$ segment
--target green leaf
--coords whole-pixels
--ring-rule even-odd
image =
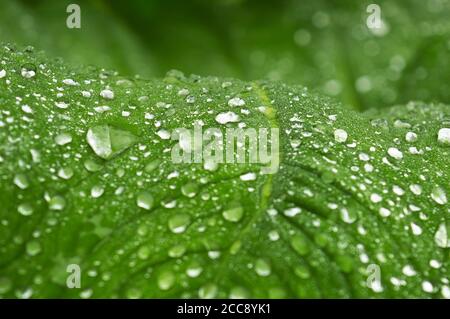
[[[1,46],[0,57],[0,297],[130,297],[253,297],[257,298],[350,297],[449,297],[448,274],[449,243],[448,238],[450,150],[445,129],[450,127],[450,108],[445,105],[414,102],[378,113],[358,114],[304,88],[265,81],[246,82],[212,77],[184,76],[179,72],[170,72],[163,80],[133,80],[92,68],[73,68],[58,60],[52,60],[40,53],[17,50],[9,46]],[[255,163],[207,165],[203,163],[174,163],[170,151],[179,143],[167,138],[178,128],[190,129],[201,120],[204,128],[280,128],[279,165],[277,174],[261,174],[262,164]],[[66,285],[72,263],[80,266],[81,288],[69,289]],[[229,112],[239,116],[225,125],[216,115]]]
[[[67,1],[25,1],[22,5],[13,0],[4,2],[0,16],[0,38],[16,43],[32,44],[75,63],[92,63],[98,66],[117,69],[128,75],[161,76],[174,67],[185,72],[203,75],[231,76],[250,81],[263,78],[308,86],[328,95],[337,97],[344,105],[357,110],[385,107],[414,100],[450,103],[450,94],[448,88],[450,64],[448,39],[450,35],[450,6],[448,0],[377,1],[384,24],[381,29],[372,31],[365,25],[370,13],[366,8],[374,1],[302,1],[280,0],[274,5],[272,0],[168,1],[163,0],[114,1],[80,2],[82,13],[82,28],[78,30],[65,28]]]

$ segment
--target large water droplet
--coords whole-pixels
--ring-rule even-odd
[[[185,231],[190,222],[190,219],[189,215],[185,214],[177,214],[169,219],[168,224],[169,228],[172,232],[177,234],[182,233]]]
[[[98,125],[100,126],[95,126],[89,129],[86,136],[88,144],[89,144],[95,153],[95,154],[104,159],[109,159],[122,152],[128,148],[132,145],[137,141],[137,137],[133,134],[131,132],[116,128],[109,125]]]

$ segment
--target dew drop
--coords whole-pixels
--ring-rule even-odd
[[[21,189],[25,189],[29,187],[29,183],[27,177],[23,174],[16,174],[14,178],[14,184]]]
[[[161,290],[168,290],[174,285],[175,281],[175,275],[170,271],[165,271],[161,273],[160,273],[157,280],[158,286]]]
[[[66,204],[66,203],[65,199],[61,196],[58,195],[53,197],[49,200],[49,209],[54,210],[59,210],[57,211],[63,210]]]
[[[209,284],[206,284],[199,289],[199,297],[203,299],[210,299],[215,297],[217,293],[218,289],[216,285],[211,283],[207,283]]]
[[[270,275],[271,273],[271,267],[269,263],[263,259],[258,259],[255,264],[255,272],[260,276],[265,277]]]
[[[441,223],[438,228],[434,236],[434,240],[437,246],[443,248],[450,247],[450,241],[449,243],[447,228],[445,223]]]
[[[334,138],[336,142],[341,143],[345,143],[347,141],[348,135],[346,131],[342,129],[336,129],[334,132]]]
[[[104,187],[100,185],[94,185],[91,189],[90,193],[92,198],[97,198],[101,197],[104,193]]]
[[[141,192],[137,197],[136,202],[138,207],[140,207],[146,210],[150,210],[153,206],[154,200],[153,196],[150,193],[146,192]]]
[[[26,246],[26,251],[28,255],[33,256],[38,255],[41,251],[41,246],[39,242],[35,240],[31,240],[33,241],[28,242]]]
[[[168,224],[169,228],[172,232],[176,234],[183,233],[186,229],[190,222],[190,218],[189,215],[185,214],[177,214],[169,219]]]
[[[86,138],[88,143],[96,155],[104,159],[109,159],[122,152],[128,148],[132,145],[137,141],[137,137],[133,134],[128,131],[118,129],[109,125],[101,125],[92,127],[88,130]]]
[[[240,117],[236,114],[233,112],[226,112],[222,113],[219,113],[215,118],[216,121],[220,124],[226,124],[232,122],[238,122],[240,121]]]
[[[224,210],[222,214],[225,220],[232,222],[238,222],[242,219],[244,212],[242,206],[236,206],[228,209]]]
[[[36,67],[34,64],[28,63],[26,64],[24,64],[21,68],[21,76],[28,79],[31,78],[33,78],[36,74]]]
[[[72,142],[72,136],[70,134],[66,133],[59,133],[55,138],[55,143],[60,146],[65,145],[71,142]]]
[[[100,92],[100,96],[104,98],[105,99],[113,99],[114,97],[114,93],[113,91],[108,89],[105,89]]]
[[[450,145],[450,128],[441,128],[438,132],[438,142],[444,145]]]
[[[447,202],[447,197],[445,191],[440,187],[434,187],[431,193],[431,197],[437,204],[442,205],[446,204]]]
[[[184,196],[191,198],[195,197],[198,191],[198,185],[195,183],[187,183],[181,187],[181,191]]]
[[[27,203],[23,203],[25,204],[20,204],[18,207],[18,211],[21,215],[26,216],[30,216],[33,212],[33,207],[29,204]]]
[[[178,258],[184,255],[186,251],[186,247],[184,245],[180,244],[178,245],[176,245],[169,249],[168,253],[169,257],[176,258]]]

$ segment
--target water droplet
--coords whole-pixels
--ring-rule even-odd
[[[31,240],[33,241],[28,242],[26,246],[26,251],[28,255],[33,256],[34,256],[40,253],[41,251],[41,246],[39,242],[35,240]]]
[[[100,96],[106,99],[113,99],[114,97],[114,93],[113,91],[108,89],[105,89],[100,92]]]
[[[160,165],[161,161],[156,159],[152,161],[145,166],[145,171],[149,173],[150,172],[151,172],[157,168]]]
[[[66,204],[66,203],[65,199],[61,196],[58,195],[53,197],[49,200],[49,209],[54,210],[63,210]]]
[[[445,191],[440,187],[434,187],[431,193],[431,197],[434,201],[440,205],[443,205],[447,203],[447,197]]]
[[[388,155],[397,160],[401,160],[403,157],[403,153],[401,151],[394,147],[390,147],[387,152],[388,152]]]
[[[69,167],[64,167],[66,168],[62,168],[58,171],[58,175],[60,178],[68,180],[69,179],[74,175],[73,169]]]
[[[177,214],[169,219],[168,224],[169,228],[172,232],[176,234],[183,233],[186,229],[190,222],[190,218],[189,215],[185,214]]]
[[[146,210],[150,210],[153,206],[154,200],[153,196],[150,193],[146,192],[141,192],[137,197],[136,204],[137,202],[137,206],[142,208]]]
[[[145,246],[143,246],[138,249],[137,254],[138,258],[143,259],[141,260],[146,260],[150,255],[150,251],[149,247]]]
[[[244,212],[242,206],[236,206],[228,209],[224,210],[222,214],[225,220],[232,222],[239,222],[243,216]]]
[[[349,210],[346,208],[342,208],[340,211],[340,216],[342,220],[343,221],[350,224],[356,221],[357,217],[356,211],[352,210],[354,209]]]
[[[260,276],[265,277],[270,275],[271,273],[271,267],[269,263],[263,259],[258,259],[255,264],[255,272]]]
[[[26,216],[30,216],[33,212],[33,207],[29,204],[27,203],[23,203],[25,204],[20,204],[18,207],[18,211],[21,215]]]
[[[14,178],[14,184],[21,189],[25,189],[29,187],[29,183],[27,177],[23,174],[16,174]]]
[[[91,172],[96,172],[102,169],[102,165],[97,163],[94,161],[90,159],[89,159],[84,162],[84,166],[86,169],[87,170]]]
[[[249,294],[247,290],[245,288],[241,287],[235,287],[231,289],[229,297],[231,299],[244,299],[249,298]]]
[[[201,266],[196,262],[192,262],[186,270],[186,274],[191,278],[195,278],[199,276],[202,272],[203,270]]]
[[[341,143],[345,143],[347,141],[348,135],[346,131],[342,129],[336,129],[334,132],[334,138],[336,142]]]
[[[72,136],[70,134],[66,133],[59,133],[55,138],[55,143],[58,145],[65,145],[71,142],[72,142]]]
[[[199,297],[203,299],[210,299],[215,297],[217,293],[218,289],[216,285],[211,283],[207,283],[209,284],[206,284],[199,289]]]
[[[423,281],[422,283],[422,287],[423,291],[428,293],[432,293],[434,288],[431,282],[427,281]]]
[[[102,196],[104,192],[104,187],[100,185],[94,185],[91,189],[90,194],[91,192],[91,197],[96,198],[98,198]]]
[[[450,128],[441,128],[438,132],[438,142],[444,145],[450,145]]]
[[[28,79],[31,78],[33,78],[36,74],[36,67],[34,64],[28,63],[26,64],[24,64],[21,68],[21,76]]]
[[[158,284],[158,287],[162,290],[168,290],[174,285],[175,281],[175,275],[170,271],[165,271],[161,273],[160,273],[157,280]]]
[[[256,180],[256,175],[257,174],[249,172],[251,173],[247,173],[240,176],[240,179],[243,181],[251,181]]]
[[[95,154],[104,159],[109,159],[122,152],[128,148],[132,145],[137,141],[137,137],[128,131],[118,129],[109,125],[101,125],[90,128],[87,133],[87,141],[95,153]]]
[[[179,258],[179,257],[183,256],[186,251],[186,247],[184,245],[180,244],[178,245],[176,245],[171,248],[170,249],[168,252],[169,257],[175,258]]]
[[[441,223],[438,228],[434,236],[434,240],[437,246],[443,248],[450,247],[450,242],[448,238],[448,234],[446,225],[445,223]]]
[[[309,253],[310,249],[308,243],[305,238],[299,235],[294,235],[290,242],[293,248],[299,255],[303,256]]]
[[[411,143],[416,141],[417,139],[417,134],[413,132],[407,132],[405,136],[405,139],[406,141]]]
[[[228,101],[228,105],[231,107],[238,107],[243,106],[245,105],[245,101],[242,99],[238,97],[235,97],[233,98]]]
[[[198,191],[198,185],[195,183],[187,183],[181,187],[181,191],[184,196],[191,198],[195,197]]]
[[[215,118],[216,121],[220,124],[226,124],[232,122],[238,122],[240,121],[240,117],[236,114],[233,112],[226,112],[222,113],[219,113]]]

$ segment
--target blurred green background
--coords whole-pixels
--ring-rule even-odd
[[[231,77],[247,80],[267,78],[292,84],[302,84],[341,100],[346,106],[359,110],[385,107],[414,100],[450,102],[450,2],[446,0],[335,1],[255,0],[152,0],[108,1],[2,0],[0,14],[0,41],[32,46],[47,51],[49,55],[62,58],[73,64],[90,64],[119,71],[123,74],[132,76],[138,74],[145,78],[163,76],[169,69],[178,69],[186,73]],[[367,7],[371,2],[380,5],[383,28],[376,33],[366,26]],[[66,6],[75,2],[81,6],[81,29],[66,28]]]

